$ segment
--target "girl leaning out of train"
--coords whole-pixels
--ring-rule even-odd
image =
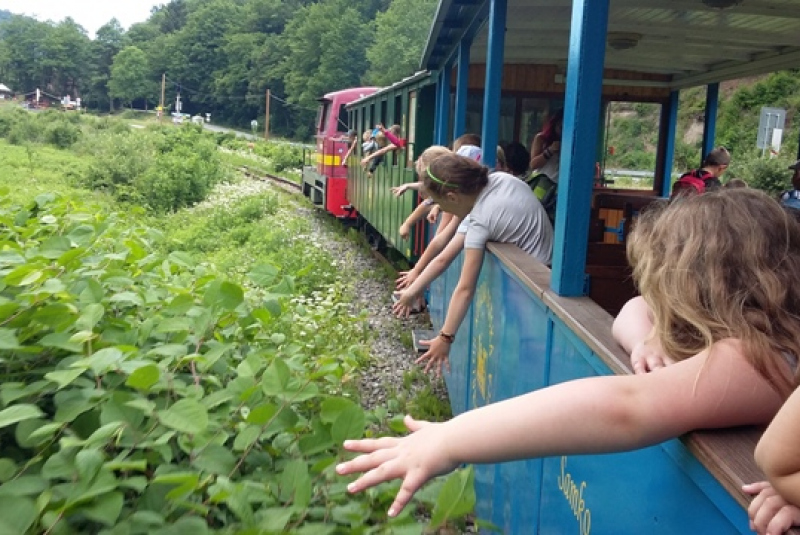
[[[800,451],[797,446],[800,441],[800,389],[796,389],[770,424],[756,447],[755,454],[756,461],[767,477],[767,481],[753,483],[742,487],[745,492],[756,495],[748,510],[751,528],[760,534],[779,535],[794,526],[800,526]]]
[[[771,198],[756,190],[734,189],[693,197],[641,215],[629,239],[628,250],[635,281],[652,312],[660,345],[677,362],[652,373],[585,378],[556,385],[470,411],[442,424],[405,419],[411,433],[407,437],[345,441],[344,449],[364,454],[337,466],[339,475],[364,473],[347,487],[354,493],[391,479],[404,480],[388,514],[397,515],[423,483],[434,476],[448,472],[463,463],[489,463],[539,457],[624,451],[649,446],[697,429],[768,424],[797,382],[795,362],[786,356],[800,355],[799,321],[794,311],[800,310],[800,287],[795,280],[800,268],[800,225]],[[438,179],[436,161],[431,170]]]
[[[435,261],[428,265],[416,281],[402,294],[396,306],[410,306],[425,287],[444,270],[463,247],[465,252],[461,274],[451,299],[446,318],[439,336],[422,344],[430,347],[416,362],[426,362],[425,371],[433,370],[440,375],[442,366],[448,365],[449,350],[472,299],[482,264],[486,243],[490,241],[513,243],[544,264],[549,265],[552,253],[553,229],[543,208],[525,183],[505,172],[489,173],[488,169],[472,159],[454,154],[447,154],[435,158],[427,168],[424,177],[424,190],[444,211],[463,220],[469,215],[468,221],[464,221],[457,236],[452,239],[440,256],[447,254],[446,263]]]

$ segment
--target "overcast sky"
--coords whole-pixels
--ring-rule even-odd
[[[52,20],[57,23],[69,16],[88,31],[90,37],[94,38],[95,31],[115,16],[126,31],[133,23],[145,21],[149,16],[151,8],[157,5],[166,4],[170,0],[0,0],[0,9],[4,9],[13,13],[32,16],[42,21]]]

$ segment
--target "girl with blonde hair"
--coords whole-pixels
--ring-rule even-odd
[[[641,216],[629,240],[629,256],[634,268],[634,278],[653,315],[653,335],[673,363],[653,373],[585,378],[556,385],[467,412],[443,423],[420,422],[407,415],[406,424],[412,433],[403,438],[345,441],[344,449],[365,454],[337,466],[338,474],[364,473],[347,487],[355,493],[394,478],[404,480],[388,514],[397,515],[423,483],[464,463],[491,463],[536,457],[625,451],[649,446],[694,430],[768,423],[796,383],[796,356],[800,354],[799,336],[800,286],[795,281],[800,269],[800,225],[769,196],[752,189],[733,189],[689,197]]]

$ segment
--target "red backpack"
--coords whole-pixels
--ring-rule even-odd
[[[711,173],[702,169],[698,169],[685,173],[677,180],[673,186],[672,197],[681,191],[693,188],[697,194],[701,194],[707,191],[714,189],[719,186],[721,186],[721,182]]]

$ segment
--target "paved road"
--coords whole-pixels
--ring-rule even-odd
[[[214,132],[232,133],[239,137],[250,140],[259,140],[263,139],[263,135],[257,135],[234,129],[219,126],[207,123],[203,123],[204,129]],[[278,143],[284,143],[302,148],[313,149],[313,145],[272,138],[270,141]]]

